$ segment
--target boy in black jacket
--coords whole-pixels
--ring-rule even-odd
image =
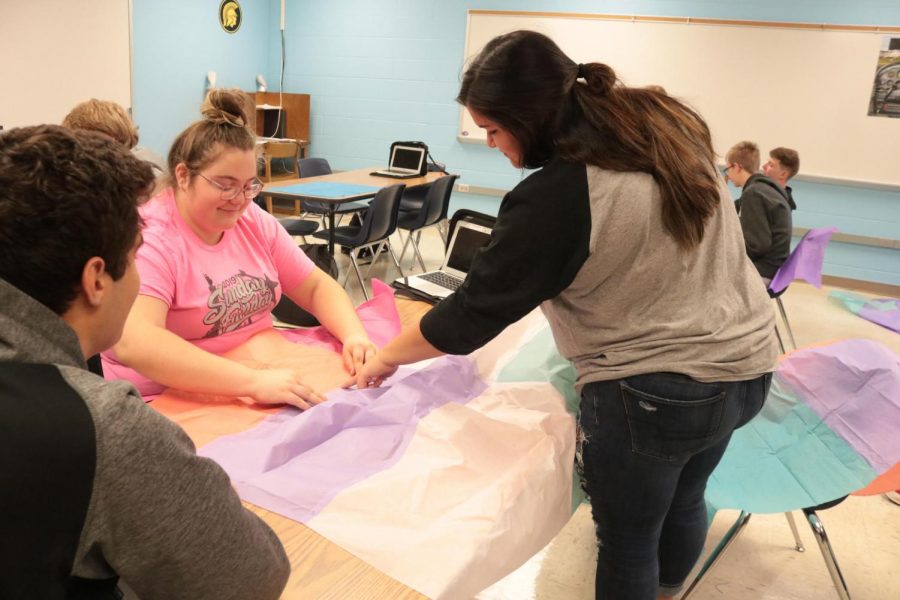
[[[791,208],[786,192],[774,181],[759,173],[760,159],[758,147],[753,142],[743,141],[732,147],[726,154],[726,178],[742,189],[742,194],[736,205],[740,218],[747,254],[767,285],[789,255],[792,230]]]

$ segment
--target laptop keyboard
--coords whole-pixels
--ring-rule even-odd
[[[442,272],[431,272],[420,275],[421,278],[427,281],[451,290],[457,290],[463,282],[463,280],[452,275]]]
[[[370,175],[377,176],[390,177],[400,179],[408,179],[418,177],[418,173],[411,173],[397,170],[386,169],[382,170],[376,171],[370,173]]]

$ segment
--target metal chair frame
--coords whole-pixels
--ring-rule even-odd
[[[367,301],[370,297],[364,279],[359,269],[358,256],[360,251],[366,248],[373,249],[373,257],[365,276],[368,277],[372,267],[378,259],[383,249],[387,248],[401,277],[406,276],[393,250],[389,238],[396,231],[400,196],[405,185],[399,184],[379,190],[374,198],[358,231],[354,234],[362,243],[350,245],[346,239],[343,244],[350,246],[350,261]],[[314,232],[314,236],[325,240],[329,234],[328,230]],[[372,239],[372,227],[383,228],[376,239]],[[349,279],[349,269],[345,274],[342,283],[345,287]],[[384,212],[383,202],[390,202],[388,213]],[[387,215],[387,222],[383,219]]]
[[[401,278],[405,276],[403,269],[395,254],[389,239],[385,239],[355,247],[350,250],[349,256],[353,270],[360,285],[366,300],[370,299],[367,287],[364,280],[368,278],[373,266],[378,259],[383,249],[387,247],[391,257],[400,274]],[[377,246],[373,251],[373,255],[371,261],[368,266],[365,276],[361,275],[357,259],[360,251],[367,248],[371,249]],[[346,287],[351,272],[347,270],[341,283],[342,287]]]
[[[417,259],[423,271],[427,270],[418,245],[421,238],[421,233],[424,229],[437,226],[442,234],[441,222],[445,220],[454,183],[458,176],[454,175],[448,175],[435,181],[430,185],[423,202],[417,213],[414,221],[408,225],[408,234],[402,248],[399,259],[402,263],[408,246],[412,245],[414,253],[413,267]],[[398,230],[407,228],[398,224]]]
[[[797,346],[792,329],[788,320],[785,308],[781,299],[781,292],[773,298],[777,306],[788,335],[791,345],[791,350],[796,350]],[[776,320],[775,331],[781,353],[783,354],[787,351],[783,339]]]
[[[848,588],[839,566],[823,524],[816,512],[815,508],[803,509],[823,557],[830,575],[837,594],[840,600],[851,600]],[[739,516],[707,558],[694,579],[679,600],[687,600],[708,574],[718,563],[746,527],[753,513],[742,511]],[[785,513],[793,535],[797,552],[804,552],[805,548],[800,538],[792,512]]]
[[[796,260],[803,260],[802,256],[798,259],[798,255],[803,253],[805,247],[815,247],[821,245],[823,251],[831,236],[838,229],[832,227],[828,228],[814,228],[807,231],[781,266],[767,287],[768,293],[776,302],[793,349],[798,348],[780,296],[788,289],[788,282],[779,280],[784,269],[800,268],[792,265]],[[818,287],[821,285],[821,277],[822,263],[820,262],[814,267],[815,273],[811,273],[807,267],[804,274],[798,275],[796,271],[784,271],[786,273],[790,273],[791,281],[799,278],[806,279]],[[784,341],[776,323],[776,333],[781,351],[785,352]],[[776,291],[771,288],[772,283],[781,288]]]

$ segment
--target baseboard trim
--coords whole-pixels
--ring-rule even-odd
[[[822,278],[824,284],[831,286],[845,288],[855,290],[880,296],[884,296],[896,298],[900,298],[900,286],[882,283],[859,280],[848,278],[825,275]]]

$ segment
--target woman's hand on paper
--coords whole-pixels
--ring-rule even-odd
[[[266,369],[256,371],[254,388],[251,395],[254,401],[260,404],[289,404],[305,410],[316,404],[322,403],[326,399],[303,382],[299,372],[289,369]]]
[[[360,369],[375,356],[377,352],[377,348],[371,340],[365,335],[358,334],[348,336],[343,342],[342,356],[345,368],[350,375],[357,375]]]
[[[379,353],[365,363],[362,367],[356,374],[356,378],[347,382],[343,387],[349,387],[355,384],[358,389],[364,389],[378,387],[389,377],[397,371],[398,366],[383,361]]]

